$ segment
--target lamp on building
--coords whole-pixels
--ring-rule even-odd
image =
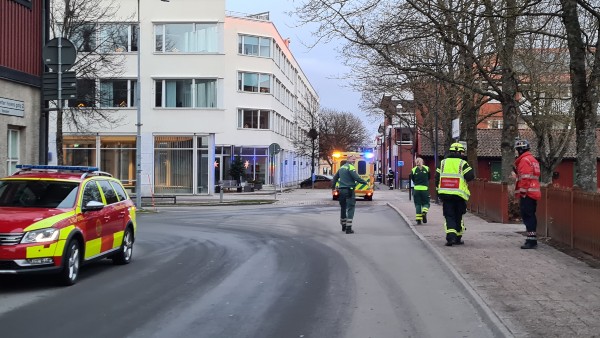
[[[136,177],[135,185],[136,201],[136,208],[141,208],[141,171],[142,173],[141,164],[141,125],[142,127],[141,118],[141,33],[140,0],[137,0],[137,21],[138,25],[137,46],[137,87],[136,106],[137,110],[136,123]],[[169,2],[169,0],[160,0],[163,2]]]

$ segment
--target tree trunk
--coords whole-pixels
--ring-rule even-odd
[[[596,137],[596,115],[598,100],[597,96],[598,76],[600,61],[598,53],[596,53],[591,72],[589,84],[587,80],[586,59],[587,44],[583,41],[576,0],[561,0],[562,10],[562,20],[567,33],[567,38],[570,57],[570,67],[572,98],[576,131],[577,161],[575,167],[575,185],[586,191],[597,192],[597,160]]]

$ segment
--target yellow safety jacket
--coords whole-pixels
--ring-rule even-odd
[[[464,173],[463,171],[463,167],[467,162],[459,158],[447,158],[442,160],[439,169],[437,169],[440,175],[440,179],[438,185],[438,194],[454,195],[462,197],[465,201],[469,201],[470,193],[467,182],[464,178],[464,174],[473,169],[469,166]]]

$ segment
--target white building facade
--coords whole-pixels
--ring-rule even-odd
[[[295,115],[304,108],[303,99],[318,99],[316,93],[267,14],[246,17],[226,16],[225,0],[173,0],[169,3],[158,0],[122,0],[119,13],[133,14],[134,20],[90,23],[90,33],[73,42],[83,54],[91,39],[104,44],[103,51],[124,57],[123,69],[119,77],[78,80],[78,99],[70,101],[68,105],[104,109],[118,115],[121,122],[108,130],[96,130],[90,125],[86,131],[63,130],[64,165],[95,165],[119,178],[133,192],[136,186],[136,165],[138,49],[140,63],[141,179],[140,186],[142,196],[169,194],[213,194],[218,180],[230,179],[229,170],[234,159],[242,160],[245,170],[242,180],[260,182],[269,185],[292,185],[310,176],[310,158],[296,156],[291,139],[304,132],[295,123]],[[56,130],[50,130],[50,152],[56,152]],[[269,152],[269,145],[277,143],[281,150],[275,154]],[[140,7],[140,30],[136,25],[138,5]],[[105,32],[111,32],[110,39],[103,38]],[[139,47],[137,43],[138,31],[140,36]]]

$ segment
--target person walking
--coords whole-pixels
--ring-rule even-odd
[[[352,228],[356,202],[354,189],[357,183],[368,184],[368,182],[363,179],[358,175],[354,166],[355,160],[355,156],[349,155],[345,164],[341,166],[333,178],[332,185],[332,189],[336,189],[336,184],[339,191],[339,203],[341,208],[340,221],[343,230],[347,234],[351,234],[355,232]]]
[[[429,167],[424,165],[422,158],[418,157],[415,161],[416,166],[411,171],[409,178],[414,184],[413,196],[416,213],[416,224],[427,223],[427,213],[430,206],[429,186],[430,176],[431,178]]]
[[[394,177],[395,179],[394,171],[390,168],[387,175],[389,190],[393,190],[394,188]]]
[[[521,217],[526,228],[527,235],[525,243],[521,247],[521,249],[533,249],[537,247],[537,219],[536,215],[537,201],[541,199],[540,181],[539,183],[540,171],[539,163],[530,151],[530,146],[528,141],[524,139],[520,139],[515,142],[515,149],[517,156],[514,165],[514,169],[516,178],[515,189],[515,198],[519,198],[520,211]]]
[[[475,178],[474,173],[471,167],[463,158],[465,150],[461,143],[453,143],[450,147],[447,157],[441,161],[439,166],[436,170],[436,187],[438,195],[443,204],[443,213],[445,220],[446,246],[458,245],[463,244],[462,235],[466,229],[463,220],[463,216],[466,212],[466,203],[469,199],[470,193],[467,183]]]

